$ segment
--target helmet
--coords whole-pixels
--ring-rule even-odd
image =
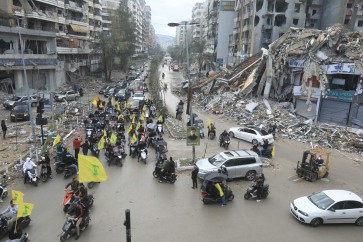
[[[26,162],[28,162],[32,159],[29,157],[28,157],[26,158]]]

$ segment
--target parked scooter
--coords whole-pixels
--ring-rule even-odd
[[[255,183],[254,183],[249,187],[248,187],[245,194],[244,193],[244,198],[247,200],[253,198],[257,198],[257,189],[253,189],[255,188]],[[269,194],[269,186],[268,184],[264,184],[261,190],[260,198],[263,199],[267,198]]]

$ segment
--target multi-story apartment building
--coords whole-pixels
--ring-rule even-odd
[[[196,3],[193,8],[192,11],[192,20],[190,20],[194,23],[199,23],[199,25],[192,25],[191,27],[192,31],[192,35],[190,36],[194,39],[195,38],[200,38],[202,34],[202,26],[201,24],[204,17],[205,8],[204,7],[204,3]]]
[[[150,41],[151,35],[150,31],[151,21],[151,7],[147,5],[146,5],[144,9],[143,26],[143,49],[145,53],[149,53],[148,52],[151,48],[151,39]]]
[[[2,50],[0,56],[0,61],[6,63],[7,68],[5,73],[0,74],[1,78],[7,77],[12,80],[14,88],[17,89],[24,86],[24,77],[21,72],[19,49],[20,37],[25,48],[26,69],[30,88],[39,89],[52,90],[69,80],[73,80],[81,75],[85,75],[97,69],[98,61],[97,56],[91,54],[91,50],[90,46],[92,42],[97,42],[97,37],[102,29],[101,21],[102,21],[101,13],[102,7],[99,0],[34,0],[29,2],[24,0],[6,0],[0,6],[1,9],[7,14],[8,18],[1,22],[0,26],[1,38],[0,45]]]
[[[176,27],[176,31],[175,44],[176,45],[184,46],[185,40],[186,30],[186,26],[184,25],[180,25]]]

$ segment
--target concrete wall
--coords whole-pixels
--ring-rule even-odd
[[[322,12],[320,18],[321,18],[321,22],[320,29],[324,29],[337,23],[344,23],[345,14],[347,2],[347,0],[324,0],[323,2],[323,6],[321,9]]]
[[[232,34],[233,30],[233,21],[235,17],[235,12],[233,11],[221,11],[219,12],[218,25],[218,32],[217,43],[218,41],[217,50],[217,59],[219,58],[223,58],[223,64],[227,64],[228,55],[229,35]]]

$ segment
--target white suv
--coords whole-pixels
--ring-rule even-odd
[[[196,164],[199,169],[198,177],[203,179],[204,175],[210,172],[214,172],[223,167],[227,169],[229,179],[243,177],[247,180],[251,181],[255,179],[256,174],[262,173],[262,163],[260,159],[256,153],[252,151],[248,150],[239,150],[237,151],[227,151],[221,152],[209,158],[204,158],[197,161]]]

